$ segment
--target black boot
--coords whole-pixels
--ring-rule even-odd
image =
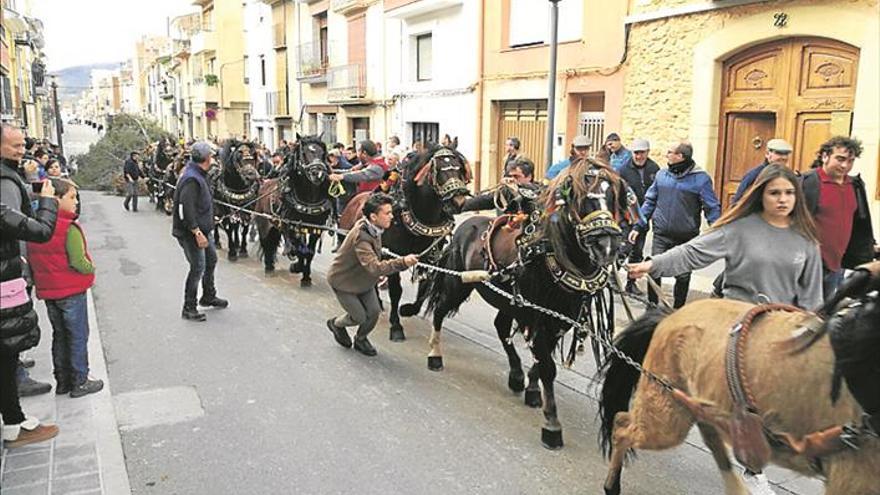
[[[181,314],[182,318],[186,320],[195,321],[206,321],[206,315],[200,312],[194,307],[184,307]]]
[[[353,347],[357,351],[367,356],[377,356],[377,351],[366,337],[357,337],[354,341]]]
[[[211,297],[202,297],[199,301],[199,305],[203,307],[215,307],[220,309],[228,307],[229,303],[227,300],[215,296]]]

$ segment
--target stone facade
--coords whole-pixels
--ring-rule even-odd
[[[775,12],[794,6],[808,6],[812,8],[829,10],[829,20],[834,18],[834,12],[842,7],[853,8],[877,9],[878,0],[781,0],[753,4],[649,21],[632,25],[629,40],[629,53],[627,58],[623,110],[622,135],[626,141],[636,137],[647,137],[652,143],[652,157],[661,164],[665,159],[666,146],[670,143],[690,136],[694,70],[692,56],[695,45],[709,34],[721,29],[732,20],[766,12],[769,25]],[[642,13],[669,7],[679,7],[691,3],[684,0],[651,0],[647,2],[633,0],[634,13]],[[748,41],[743,39],[743,44],[747,47]]]

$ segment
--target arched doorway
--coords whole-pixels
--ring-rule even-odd
[[[716,167],[716,182],[723,205],[727,206],[743,175],[763,160],[764,146],[769,139],[781,137],[792,143],[795,150],[789,165],[798,170],[808,169],[820,144],[833,135],[850,133],[860,50],[847,44],[822,38],[789,38],[752,47],[733,55],[724,62],[720,114],[719,150],[720,166]]]

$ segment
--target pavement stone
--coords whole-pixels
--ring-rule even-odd
[[[105,389],[99,393],[75,399],[65,395],[55,396],[54,390],[46,394],[22,399],[22,406],[26,413],[39,418],[44,422],[57,424],[60,430],[59,435],[53,440],[12,450],[2,449],[0,468],[0,481],[3,495],[46,494],[66,494],[97,493],[111,495],[127,495],[131,493],[110,389],[93,299],[90,292],[89,297],[90,334],[89,349],[91,376],[105,380]],[[37,309],[44,337],[39,346],[27,353],[38,362],[29,372],[34,379],[55,384],[51,372],[51,327],[43,304],[38,302]]]

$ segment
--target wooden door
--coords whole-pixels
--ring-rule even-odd
[[[820,145],[833,135],[849,135],[858,66],[859,49],[839,42],[818,38],[790,38],[753,47],[731,57],[723,65],[723,75],[718,156],[720,161],[716,169],[716,188],[725,207],[742,176],[743,160],[752,160],[750,167],[760,162],[766,149],[755,150],[752,139],[759,136],[765,144],[767,134],[785,139],[795,147],[789,165],[796,170],[808,170]],[[753,132],[753,137],[744,137]]]
[[[537,181],[543,178],[546,168],[544,164],[545,144],[547,124],[547,100],[522,100],[520,101],[505,101],[500,103],[500,111],[497,136],[498,147],[495,179],[502,177],[504,172],[504,163],[507,157],[505,150],[507,137],[518,137],[521,143],[520,152],[535,163],[535,172],[534,176]]]
[[[724,141],[729,144],[725,147],[723,186],[721,197],[723,203],[728,204],[735,193],[744,175],[763,160],[766,142],[774,137],[776,126],[775,113],[729,113],[726,128],[727,133]]]

